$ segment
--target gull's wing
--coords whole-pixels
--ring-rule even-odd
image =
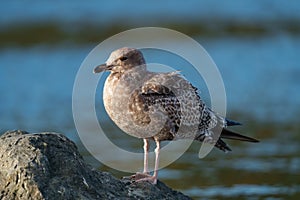
[[[148,83],[144,85],[140,89],[135,91],[131,96],[131,102],[135,102],[130,105],[130,110],[135,113],[133,116],[133,120],[138,124],[142,125],[145,124],[149,124],[151,120],[166,121],[160,132],[153,137],[158,140],[172,140],[178,129],[180,125],[181,113],[180,108],[180,104],[175,94],[167,87],[163,85],[157,84]]]
[[[160,132],[153,137],[159,140],[188,139],[194,139],[203,142],[205,139],[209,138],[215,141],[215,146],[224,151],[230,151],[230,149],[225,142],[221,140],[221,138],[238,140],[252,142],[258,142],[255,139],[235,133],[226,129],[227,126],[240,125],[240,123],[230,120],[224,118],[213,111],[205,105],[197,91],[197,89],[186,80],[176,73],[167,73],[163,74],[159,74],[146,81],[142,87],[133,92],[131,101],[130,110],[134,112],[134,121],[138,124],[149,124],[151,120],[166,121]],[[155,113],[155,118],[151,117],[151,113]],[[216,133],[220,133],[220,139]]]

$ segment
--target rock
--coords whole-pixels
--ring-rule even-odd
[[[62,134],[52,133],[48,132],[44,133],[30,134],[24,131],[10,131],[3,134],[0,138],[0,199],[6,200],[17,199],[33,199],[37,200],[42,199],[53,199],[57,200],[62,199],[156,199],[191,199],[181,193],[171,189],[158,180],[158,185],[153,185],[147,182],[133,183],[129,178],[120,180],[114,177],[110,173],[98,171],[94,169],[84,162],[77,149],[76,145]]]

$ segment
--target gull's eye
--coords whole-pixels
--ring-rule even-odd
[[[128,59],[126,56],[123,56],[119,58],[121,61],[124,61]]]

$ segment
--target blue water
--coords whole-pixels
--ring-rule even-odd
[[[300,199],[300,155],[299,121],[300,105],[300,60],[299,55],[300,35],[296,33],[292,34],[282,30],[277,24],[283,21],[300,21],[300,1],[269,0],[251,1],[228,1],[224,3],[216,0],[210,1],[184,1],[176,3],[169,0],[160,2],[158,7],[157,2],[140,4],[140,1],[99,1],[93,0],[83,4],[79,0],[69,2],[47,1],[12,1],[2,2],[0,8],[0,27],[3,31],[16,23],[53,21],[62,24],[62,28],[76,28],[78,24],[87,23],[106,25],[113,22],[125,20],[134,25],[146,26],[150,25],[155,26],[157,21],[183,22],[200,20],[209,24],[216,19],[230,24],[231,20],[246,23],[263,25],[274,31],[270,34],[255,36],[250,35],[235,37],[204,37],[200,35],[194,38],[205,48],[219,68],[225,85],[227,98],[227,114],[236,120],[242,122],[245,126],[235,129],[261,139],[261,143],[253,144],[229,142],[233,152],[226,154],[215,150],[202,160],[198,159],[199,144],[195,143],[179,160],[160,171],[159,178],[170,186],[187,194],[196,199]],[[78,145],[81,153],[88,162],[102,170],[110,171],[117,176],[123,175],[93,160],[81,145],[74,125],[72,113],[72,93],[74,80],[81,63],[87,55],[97,44],[75,44],[67,42],[57,45],[43,45],[24,47],[12,46],[0,49],[0,132],[12,129],[22,129],[30,132],[53,131],[64,133]],[[110,139],[121,147],[135,151],[141,151],[142,142],[121,132],[112,125],[107,125],[112,133]],[[147,61],[158,61],[182,70],[187,63],[179,59],[172,60],[171,55],[154,52],[144,51]],[[193,71],[187,70],[182,73],[202,91],[202,98],[209,103],[209,94],[203,81],[194,78]],[[97,106],[103,103],[97,98]]]
[[[300,37],[293,37],[283,34],[281,35],[271,36],[253,39],[251,38],[241,40],[234,38],[227,38],[221,41],[215,41],[207,46],[203,44],[214,59],[220,70],[224,79],[227,93],[229,110],[240,108],[248,113],[256,112],[256,117],[266,120],[268,119],[281,120],[294,119],[294,116],[299,112],[300,98],[299,92],[300,82],[299,78],[300,74],[300,61],[298,52],[300,41]]]
[[[251,0],[237,1],[231,0],[224,2],[216,0],[204,1],[206,0],[176,1],[168,0],[157,3],[148,1],[142,3],[138,0],[134,0],[129,2],[118,0],[112,2],[107,0],[103,1],[92,0],[87,3],[83,3],[79,0],[75,0],[71,3],[66,1],[55,1],[45,0],[43,1],[9,1],[1,2],[0,13],[1,13],[0,24],[6,24],[23,21],[41,21],[48,20],[66,22],[85,22],[106,23],[110,21],[120,21],[124,20],[145,25],[145,23],[154,24],[158,21],[164,20],[169,21],[180,21],[184,22],[192,20],[207,19],[209,24],[209,19],[219,19],[240,20],[259,23],[264,20],[277,19],[283,20],[290,19],[300,19],[300,1],[270,0]]]
[[[219,68],[225,84],[228,104],[228,113],[239,112],[247,114],[261,120],[273,120],[277,121],[292,120],[300,110],[300,79],[300,69],[298,55],[298,49],[300,45],[300,37],[287,37],[283,35],[273,37],[257,39],[254,43],[251,39],[225,38],[211,41],[199,37],[199,41],[205,47]],[[40,130],[46,127],[54,127],[61,131],[73,131],[71,107],[71,98],[74,79],[81,63],[93,46],[73,46],[64,45],[53,48],[49,48],[41,46],[23,49],[2,49],[0,53],[1,66],[0,71],[1,84],[0,89],[1,97],[0,114],[0,126],[3,130],[7,129],[22,128],[33,130]],[[209,100],[205,85],[199,85],[196,79],[191,81],[203,92],[204,98]],[[188,71],[184,74],[188,78],[194,76]],[[166,55],[165,63],[173,64]],[[157,54],[158,60],[164,60]]]
[[[52,49],[45,47],[35,47],[27,49],[8,49],[2,50],[0,55],[1,59],[0,75],[1,83],[0,89],[1,97],[0,115],[1,121],[1,130],[21,128],[31,131],[38,131],[46,128],[55,129],[59,131],[66,131],[72,123],[71,106],[71,102],[72,88],[76,73],[83,58],[88,52],[86,48],[76,48],[63,46]],[[71,127],[73,132],[74,126]]]
[[[160,179],[169,185],[197,199],[216,198],[238,198],[242,197],[247,199],[271,196],[285,199],[291,195],[297,196],[300,192],[299,171],[300,162],[299,151],[299,138],[294,130],[282,130],[262,136],[256,133],[256,137],[261,139],[262,143],[256,145],[231,143],[234,152],[226,155],[216,150],[204,159],[199,160],[197,156],[199,148],[198,143],[180,159],[160,172]],[[251,39],[239,38],[224,38],[216,40],[212,40],[199,37],[199,41],[210,54],[218,66],[223,78],[226,89],[228,104],[228,114],[237,113],[243,113],[235,117],[243,116],[242,121],[245,125],[241,131],[250,133],[247,115],[259,125],[270,121],[276,124],[295,125],[299,111],[300,97],[299,93],[300,89],[299,79],[300,71],[297,50],[300,45],[299,37],[288,37],[284,35],[257,39],[255,43]],[[0,92],[1,96],[0,113],[0,126],[2,131],[10,129],[23,129],[31,132],[48,131],[64,132],[68,137],[80,144],[72,118],[72,92],[74,79],[82,61],[93,47],[92,45],[83,46],[67,45],[52,47],[41,46],[23,49],[11,48],[1,50],[0,55],[1,64],[0,71]],[[129,137],[115,129],[111,129],[115,133],[110,137],[114,142],[125,149],[140,151],[142,146],[141,141]],[[110,170],[94,160],[81,148],[86,161],[103,170]],[[151,56],[168,63],[169,59],[152,53],[145,53],[146,57]],[[205,91],[206,87],[199,81],[193,80],[194,84]],[[242,174],[242,179],[230,177],[237,171]],[[191,73],[187,71],[184,75],[193,77]],[[209,99],[204,91],[204,99]],[[265,130],[273,128],[268,125]],[[99,98],[96,104],[101,104]],[[225,176],[220,172],[225,171]]]

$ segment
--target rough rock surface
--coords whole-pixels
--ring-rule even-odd
[[[92,168],[84,162],[74,143],[61,134],[45,132],[47,133],[30,134],[24,131],[10,131],[3,134],[0,138],[0,199],[33,199],[37,200],[42,199],[117,199],[191,199],[181,193],[171,189],[158,180],[158,185],[153,185],[147,182],[134,183],[127,179],[120,180],[105,172],[101,172]]]

